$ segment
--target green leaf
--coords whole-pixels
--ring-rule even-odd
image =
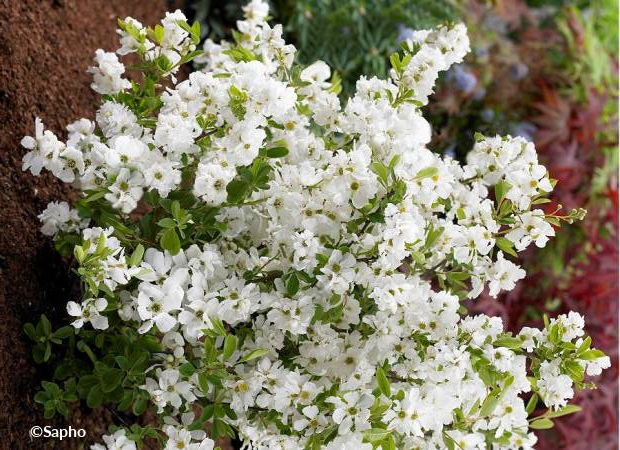
[[[310,437],[306,443],[305,449],[303,450],[321,450],[322,446],[322,440],[320,435],[318,434],[314,434],[314,435]]]
[[[288,278],[286,284],[286,290],[288,295],[292,297],[293,296],[298,292],[299,288],[299,280],[295,273],[292,273]]]
[[[399,53],[397,52],[393,52],[389,57],[390,62],[394,70],[398,73],[402,71],[402,67]]]
[[[443,227],[440,227],[436,229],[435,228],[431,228],[428,232],[425,242],[425,247],[428,249],[432,248],[435,243],[443,233],[444,229]]]
[[[496,388],[488,394],[482,405],[480,412],[480,416],[486,417],[492,414],[496,407],[499,401],[500,389]]]
[[[38,341],[36,332],[35,327],[32,323],[26,323],[23,328],[24,331],[29,338],[34,341]]]
[[[95,408],[99,406],[103,403],[104,393],[99,383],[91,388],[86,399],[88,408]]]
[[[583,341],[582,343],[576,351],[577,356],[579,356],[590,348],[591,342],[592,342],[591,337],[587,336]]]
[[[178,236],[173,228],[169,228],[164,231],[161,237],[160,242],[161,247],[166,250],[172,255],[175,255],[179,253],[181,246],[180,241]]]
[[[500,180],[495,186],[494,191],[495,189],[495,196],[497,204],[498,204],[502,203],[503,199],[504,199],[506,194],[512,187],[512,185],[504,180]]]
[[[548,338],[550,342],[557,345],[558,344],[562,341],[562,337],[564,333],[563,325],[559,322],[555,322],[554,324],[549,327],[549,329]]]
[[[109,393],[113,391],[121,382],[123,380],[124,374],[120,369],[110,368],[105,370],[101,378],[101,390],[105,393]]]
[[[552,429],[554,425],[552,420],[546,418],[542,418],[534,421],[530,423],[530,428],[538,430],[547,429]]]
[[[185,377],[190,377],[195,373],[196,369],[191,362],[186,362],[179,367],[179,372]]]
[[[69,414],[69,409],[65,402],[56,402],[56,408],[59,413],[66,418]]]
[[[108,192],[107,188],[103,188],[105,189],[90,191],[84,191],[84,194],[87,194],[88,192],[92,192],[85,197],[80,200],[81,202],[88,203],[99,199],[104,197]]]
[[[129,265],[133,267],[138,266],[142,261],[144,253],[145,250],[143,245],[139,243],[136,247],[129,260]]]
[[[583,360],[590,361],[595,360],[599,358],[604,357],[605,355],[601,350],[595,349],[591,349],[579,354],[579,358]]]
[[[381,367],[377,367],[376,373],[376,377],[378,385],[380,390],[385,396],[389,398],[391,394],[391,389],[390,384],[385,374],[385,373]]]
[[[176,200],[172,202],[171,207],[171,212],[173,217],[178,220],[179,219],[181,210],[179,201]]]
[[[260,150],[260,154],[269,158],[280,158],[285,156],[288,155],[289,151],[286,147],[271,147],[273,148],[265,149]]]
[[[414,178],[415,180],[419,180],[432,177],[438,174],[438,168],[436,167],[429,167],[422,169],[416,174]]]
[[[129,390],[125,391],[121,399],[117,405],[117,409],[121,411],[127,411],[130,407],[133,401],[133,392]]]
[[[385,429],[377,428],[373,428],[363,431],[362,433],[365,440],[371,443],[375,443],[381,441],[390,435],[391,431]]]
[[[579,406],[574,404],[569,404],[565,406],[556,411],[548,411],[545,415],[545,417],[550,418],[555,418],[571,414],[578,412],[579,412],[583,409]]]
[[[538,394],[534,393],[530,398],[528,402],[526,407],[526,411],[528,415],[532,413],[535,410],[538,403],[538,398],[539,400]]]
[[[148,403],[147,404],[147,399],[145,396],[141,396],[136,399],[136,400],[133,405],[132,410],[133,414],[137,416],[141,416],[144,412],[146,410]]]
[[[236,351],[237,347],[238,341],[237,337],[231,334],[232,335],[227,335],[224,341],[223,350],[223,356],[224,360],[228,360],[233,354]]]
[[[234,179],[228,183],[226,188],[227,192],[227,200],[229,203],[236,204],[240,203],[245,197],[249,191],[249,187],[248,183],[242,180]]]
[[[385,186],[387,185],[389,176],[389,169],[383,163],[379,162],[373,162],[370,166],[371,170],[378,176],[380,182]]]
[[[162,228],[173,228],[177,225],[174,219],[167,217],[168,218],[163,218],[158,221],[157,225]]]
[[[207,377],[205,373],[201,371],[198,375],[198,385],[203,393],[205,393],[205,394],[209,392],[209,385]]]
[[[51,348],[51,343],[48,341],[45,345],[44,355],[43,356],[43,360],[44,362],[48,361],[51,356],[51,352],[52,346]]]
[[[241,362],[246,362],[260,357],[268,353],[270,351],[269,350],[261,348],[252,351],[244,356],[240,361]]]
[[[72,326],[65,326],[60,328],[54,332],[53,337],[56,338],[60,339],[64,339],[74,334],[75,334],[75,328]]]
[[[499,338],[493,342],[493,346],[500,347],[504,347],[515,350],[516,349],[520,349],[522,343],[520,339],[514,337],[507,336]]]
[[[53,418],[56,412],[55,402],[52,399],[44,404],[44,417],[45,419],[49,419]]]
[[[392,434],[391,434],[389,435],[388,435],[387,439],[382,442],[381,444],[382,450],[397,450],[394,439]]]
[[[212,323],[213,327],[213,331],[214,331],[216,335],[222,336],[226,336],[228,334],[223,323],[220,319],[214,318],[210,318],[210,322]]]
[[[59,386],[55,383],[46,381],[42,381],[42,385],[45,391],[53,396],[57,396],[61,391]]]
[[[39,325],[40,323],[42,335],[47,336],[51,335],[52,329],[52,327],[51,323],[44,314],[42,316],[41,314]]]
[[[149,34],[152,39],[158,44],[161,44],[163,40],[164,36],[164,30],[163,26],[158,24],[154,28],[149,31],[151,31]]]
[[[36,393],[34,397],[34,401],[37,403],[43,404],[47,401],[51,399],[50,395],[46,392],[44,391],[40,391]]]
[[[583,381],[584,377],[584,367],[578,362],[573,360],[563,361],[562,366],[563,370],[566,374],[570,376],[573,381],[578,382]]]
[[[192,24],[190,31],[190,33],[192,40],[193,44],[198,44],[200,41],[200,33],[201,29],[200,22],[196,21]]]
[[[496,243],[497,247],[501,249],[504,253],[506,253],[515,257],[517,257],[517,254],[515,250],[512,242],[506,238],[502,237],[498,237],[497,239],[496,237]]]

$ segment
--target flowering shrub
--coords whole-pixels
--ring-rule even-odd
[[[69,138],[64,144],[37,119],[35,137],[24,137],[24,168],[37,175],[44,168],[83,191],[73,210],[65,203],[51,203],[41,216],[44,233],[54,236],[58,250],[75,255],[85,299],[66,305],[74,325],[53,331],[47,318],[26,327],[38,361],[53,361],[53,346],[69,347],[36,400],[44,405],[46,417],[69,413],[69,405],[82,398],[90,408],[103,404],[141,416],[148,407],[155,412],[156,424],[115,429],[103,439],[108,448],[136,448],[152,438],[167,448],[213,449],[214,443],[203,431],[209,421],[211,437],[238,435],[249,448],[326,449],[417,448],[531,448],[537,440],[531,430],[552,427],[552,419],[579,410],[569,403],[575,389],[590,387],[583,376],[600,374],[611,362],[583,333],[583,318],[574,312],[546,320],[544,329],[525,328],[515,336],[504,331],[501,318],[467,315],[459,301],[477,297],[487,286],[491,296],[510,289],[526,274],[515,262],[518,253],[533,243],[542,248],[560,223],[582,218],[584,210],[546,213],[532,207],[545,203],[554,183],[537,160],[534,145],[521,138],[479,137],[465,165],[427,150],[432,130],[420,113],[440,71],[461,60],[470,47],[464,25],[414,32],[404,46],[404,55],[392,55],[390,80],[360,78],[355,95],[342,107],[328,66],[320,61],[304,69],[293,64],[295,49],[281,40],[281,26],[269,27],[265,2],[252,0],[232,44],[207,42],[198,52],[199,27],[189,26],[180,12],[167,14],[161,25],[148,29],[132,18],[119,22],[121,42],[117,55],[136,53],[141,82],[123,79],[124,66],[114,54],[97,51],[93,88],[103,98],[94,123],[84,118],[68,126]],[[206,67],[179,83],[174,77],[180,66],[199,56]],[[529,418],[541,401],[549,410]]]

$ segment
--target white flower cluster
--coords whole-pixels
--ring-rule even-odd
[[[41,229],[42,233],[48,236],[54,236],[61,232],[68,233],[79,232],[87,226],[89,221],[80,217],[77,210],[70,208],[69,203],[64,202],[52,202],[48,204],[46,208],[38,217],[43,224]]]
[[[265,21],[269,9],[262,0],[253,0],[244,10],[247,19],[238,23],[237,44],[206,42],[203,60],[207,67],[161,93],[159,107],[146,118],[122,93],[130,85],[120,78],[124,68],[114,55],[98,53],[94,89],[107,95],[96,116],[96,124],[83,119],[69,126],[69,142],[62,143],[37,120],[35,137],[24,138],[24,167],[37,175],[44,166],[66,182],[76,182],[92,204],[116,211],[118,221],[130,223],[140,201],[156,213],[163,250],[152,240],[144,255],[134,258],[135,241],[113,223],[85,229],[75,252],[87,285],[101,296],[67,306],[77,328],[88,322],[96,329],[108,328],[107,315],[116,315],[140,332],[159,336],[167,352],[157,358],[143,388],[167,423],[162,429],[169,439],[167,448],[212,448],[212,441],[189,429],[195,405],[230,404],[223,422],[235,428],[248,447],[259,449],[370,449],[382,441],[394,448],[531,448],[536,441],[521,394],[534,391],[548,407],[561,408],[574,393],[559,344],[592,357],[573,361],[590,375],[609,366],[609,359],[584,346],[582,318],[576,313],[553,320],[545,330],[526,329],[514,339],[505,333],[500,319],[485,316],[461,317],[459,299],[477,297],[487,285],[492,296],[512,288],[526,273],[507,257],[533,243],[543,247],[554,231],[542,210],[531,210],[553,187],[530,142],[520,138],[479,138],[465,165],[427,150],[431,131],[418,106],[427,100],[439,72],[462,60],[470,45],[463,25],[414,33],[407,56],[394,62],[391,80],[359,79],[356,94],[342,107],[328,67],[322,61],[300,71],[293,64],[295,48],[283,42],[281,26],[270,27]],[[192,49],[181,13],[175,12],[151,33],[131,18],[124,21],[119,54],[137,52],[150,61],[162,54],[175,65]],[[74,230],[83,222],[65,207],[50,206],[42,216],[45,234]],[[108,448],[132,448],[122,433],[105,438]],[[205,238],[206,216],[218,228],[214,239]],[[529,357],[534,353],[540,364],[532,376]],[[183,426],[169,421],[181,414]]]

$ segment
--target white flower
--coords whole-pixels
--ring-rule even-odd
[[[101,436],[106,446],[99,444],[95,444],[90,447],[91,450],[136,450],[137,448],[135,442],[129,439],[126,435],[126,431],[123,429],[118,429],[115,433]]]
[[[550,237],[556,235],[552,226],[544,220],[544,212],[541,210],[533,210],[535,211],[526,212],[520,215],[518,226],[514,228],[504,236],[514,243],[517,250],[522,251],[533,242],[540,248],[544,247],[548,241]]]
[[[464,450],[485,450],[487,447],[484,435],[480,433],[464,433],[460,431],[456,430],[452,430],[447,433],[450,437],[456,444],[456,448]]]
[[[534,328],[528,327],[524,327],[519,331],[518,337],[522,342],[521,344],[522,348],[529,352],[533,351],[537,344],[541,342],[542,334],[540,330]]]
[[[60,153],[65,147],[50,130],[45,130],[41,119],[35,118],[35,137],[27,136],[22,139],[21,144],[24,148],[31,150],[23,158],[22,170],[30,170],[33,175],[39,175],[42,169],[54,170],[63,164],[59,161]]]
[[[72,301],[68,302],[67,307],[68,314],[78,318],[71,324],[76,328],[81,328],[86,323],[90,322],[94,329],[104,330],[108,328],[108,318],[100,313],[105,310],[108,305],[106,298],[99,298],[97,299],[91,298],[86,300],[80,305]]]
[[[114,144],[109,150],[106,156],[106,163],[111,167],[127,167],[136,166],[146,158],[148,151],[148,147],[140,140],[130,136],[121,135],[114,140]]]
[[[370,417],[370,407],[374,401],[372,396],[366,393],[352,391],[344,394],[342,398],[334,397],[328,397],[327,402],[334,404],[335,408],[332,415],[334,422],[338,424],[338,433],[341,435],[350,433],[353,428],[357,431],[362,431],[369,428],[368,418]]]
[[[93,82],[90,87],[98,93],[103,95],[108,94],[115,94],[131,87],[131,83],[127,80],[121,77],[125,69],[124,65],[119,61],[116,54],[98,49],[96,52],[95,61],[98,66],[89,68],[89,73],[93,74]]]
[[[562,340],[565,342],[570,342],[578,337],[583,336],[584,332],[583,330],[585,323],[583,316],[576,312],[571,311],[567,314],[559,315],[556,319],[552,321],[552,324],[556,322],[560,322],[563,328]]]
[[[53,236],[60,232],[74,232],[79,231],[87,225],[88,220],[79,217],[77,210],[71,209],[67,202],[50,202],[42,213],[37,217],[43,224],[40,231],[47,236]]]
[[[193,386],[190,382],[184,381],[179,381],[180,375],[179,371],[174,369],[168,369],[158,373],[158,381],[148,377],[145,384],[142,388],[148,391],[161,412],[166,405],[170,405],[176,409],[180,408],[183,400],[190,402],[194,401],[197,397],[192,393]]]
[[[269,7],[267,3],[261,0],[251,0],[247,5],[242,7],[246,20],[252,23],[262,23],[266,18],[269,12]]]
[[[344,294],[348,289],[355,276],[355,269],[356,259],[350,253],[344,254],[340,250],[335,250],[330,256],[329,260],[321,270],[322,275],[320,275],[316,278],[323,284],[325,288],[332,290],[336,294]]]
[[[526,274],[524,270],[504,258],[503,252],[499,251],[497,257],[497,261],[486,271],[489,278],[489,294],[494,297],[502,290],[511,290],[515,285],[516,281],[524,278]]]
[[[393,405],[385,414],[383,419],[388,425],[388,429],[392,429],[404,434],[418,436],[423,436],[423,432],[419,420],[421,412],[426,406],[417,388],[410,388],[407,392],[403,401],[395,400]]]
[[[230,167],[223,167],[219,164],[211,163],[199,163],[194,184],[194,194],[202,199],[205,203],[217,205],[226,201],[228,193],[226,187],[231,180],[235,177],[236,173],[234,169]]]
[[[373,448],[372,444],[365,442],[361,433],[352,433],[342,436],[338,436],[332,441],[325,445],[325,450],[348,450],[352,449],[361,450],[370,450]]]
[[[128,109],[126,105],[110,101],[106,101],[101,106],[96,115],[96,120],[103,133],[107,138],[111,138],[124,135],[128,136],[139,137],[142,135],[142,129],[137,122],[137,118],[133,112]]]
[[[168,439],[164,448],[166,450],[176,450],[180,449],[193,450],[213,450],[215,443],[212,439],[204,437],[198,439],[195,437],[196,433],[182,427],[177,427],[170,425],[164,426],[164,431],[167,435]]]
[[[560,373],[559,362],[557,359],[551,362],[543,361],[540,368],[540,378],[537,382],[538,391],[543,401],[547,407],[552,408],[556,410],[566,405],[568,399],[572,398],[574,394],[572,387],[572,379],[567,375]]]
[[[155,324],[161,332],[166,332],[172,329],[176,323],[176,319],[171,313],[179,310],[184,294],[180,286],[170,283],[162,287],[153,285],[148,283],[142,283],[139,288],[139,292],[137,302],[137,310],[140,317],[145,322],[140,329],[141,332],[146,332]]]
[[[146,186],[156,190],[162,198],[166,198],[171,191],[177,188],[181,181],[181,172],[177,169],[178,163],[166,160],[161,161],[152,161],[143,170]]]
[[[325,415],[321,414],[318,407],[314,405],[306,406],[302,409],[303,417],[296,420],[293,424],[293,428],[297,431],[301,431],[309,429],[314,433],[319,433],[327,427],[328,421]]]
[[[115,209],[119,209],[124,213],[129,213],[134,210],[143,194],[143,176],[138,172],[132,172],[126,168],[122,168],[119,172],[113,184],[108,188],[109,193],[105,194],[105,199],[109,201]]]
[[[603,369],[611,368],[611,362],[610,357],[606,356],[602,356],[594,360],[587,361],[586,367],[586,371],[587,375],[592,376],[597,376],[601,374]]]
[[[319,60],[314,63],[303,70],[300,75],[300,79],[304,81],[310,82],[314,86],[321,88],[328,88],[330,85],[330,83],[325,81],[330,79],[331,71],[328,65],[324,62]]]
[[[140,44],[134,37],[122,30],[116,30],[120,36],[120,41],[121,47],[116,52],[117,54],[124,55],[136,52],[140,46]],[[124,20],[124,22],[135,29],[138,33],[140,35],[146,38],[147,32],[146,30],[140,22],[133,18],[129,17]],[[155,45],[147,39],[144,39],[144,50],[149,50]]]

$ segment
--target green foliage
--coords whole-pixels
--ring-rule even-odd
[[[37,324],[28,323],[24,325],[24,331],[29,338],[34,342],[32,349],[32,356],[36,363],[40,363],[47,362],[50,358],[52,354],[52,344],[61,346],[64,339],[68,339],[74,335],[74,328],[70,326],[65,326],[53,332],[51,323],[45,315],[42,314]]]
[[[287,23],[287,32],[290,33],[299,51],[299,58],[302,63],[310,63],[319,59],[323,60],[342,76],[345,91],[351,91],[355,82],[361,75],[385,77],[389,68],[389,56],[398,49],[399,26],[417,29],[427,28],[458,19],[457,11],[452,2],[448,0],[404,0],[399,1],[387,0],[366,1],[362,0],[303,0],[294,3],[294,11]]]
[[[73,379],[65,383],[65,390],[61,389],[58,384],[45,381],[42,382],[43,390],[37,393],[34,398],[35,402],[43,405],[44,409],[44,417],[47,419],[51,419],[57,412],[67,418],[69,414],[69,408],[68,404],[76,401],[77,397],[74,392],[75,390],[75,380]]]
[[[33,357],[37,363],[46,363],[55,368],[52,381],[42,381],[43,390],[35,394],[34,401],[43,405],[45,418],[51,418],[57,413],[67,417],[72,406],[83,400],[90,409],[103,405],[110,405],[121,411],[130,411],[135,415],[143,415],[148,403],[148,393],[138,387],[145,383],[146,370],[157,358],[156,354],[162,350],[159,340],[150,334],[141,335],[129,328],[123,327],[113,334],[102,334],[95,330],[75,329],[70,326],[65,326],[53,331],[49,321],[43,314],[37,324],[26,323],[24,329],[29,338],[36,342],[33,348]]]
[[[589,3],[587,8],[581,9],[575,4],[561,13],[556,25],[562,34],[567,44],[569,54],[562,63],[562,68],[572,79],[572,90],[576,98],[582,101],[587,101],[590,89],[605,91],[617,92],[617,73],[610,69],[610,59],[616,57],[618,53],[618,3],[614,1],[601,0]]]

